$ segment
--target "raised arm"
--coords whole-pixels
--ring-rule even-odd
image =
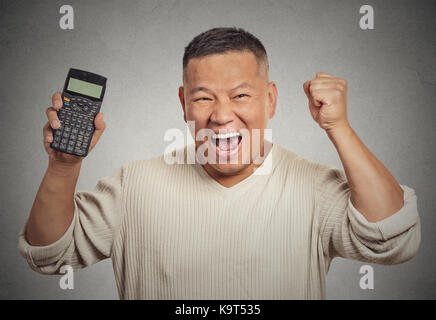
[[[351,193],[351,200],[355,208],[370,222],[375,222],[386,218],[398,211],[404,205],[403,198],[404,194],[402,188],[388,170],[372,153],[365,145],[351,127],[347,118],[347,84],[345,80],[325,73],[317,73],[316,78],[305,83],[303,87],[309,100],[309,108],[314,119],[327,134],[337,150],[346,174]]]
[[[384,166],[363,143],[348,123],[347,114],[347,86],[346,81],[324,73],[317,73],[316,78],[302,85],[309,100],[309,108],[313,118],[326,133],[335,146],[344,167],[343,171],[327,165],[319,165],[316,188],[316,200],[321,242],[324,254],[330,260],[336,256],[381,264],[397,264],[408,260],[416,254],[420,244],[420,222],[417,207],[417,198],[413,189],[405,185],[400,185]]]
[[[56,112],[62,108],[62,100],[61,93],[58,92],[52,95],[52,105],[46,111],[47,118],[48,120],[43,129],[43,143],[49,159],[48,166],[36,196],[28,219],[26,231],[26,238],[29,243],[35,246],[44,246],[52,243],[59,239],[65,232],[71,223],[73,217],[74,207],[73,198],[83,158],[51,149],[50,144],[53,140],[52,129],[58,129],[61,125]],[[95,145],[105,129],[105,125],[102,113],[95,118],[95,129],[90,148],[91,150]]]

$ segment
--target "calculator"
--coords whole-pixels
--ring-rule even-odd
[[[85,157],[88,153],[91,140],[95,129],[94,122],[95,117],[99,113],[105,92],[107,78],[97,74],[86,71],[71,68],[68,73],[62,94],[63,106],[57,113],[61,126],[57,129],[52,129],[53,133],[53,142],[49,145],[54,149],[66,153],[78,156]]]

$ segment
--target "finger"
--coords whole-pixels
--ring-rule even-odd
[[[51,127],[49,122],[48,122],[44,125],[43,130],[43,142],[45,150],[50,154],[51,153],[53,149],[51,149],[50,145],[53,140],[53,136]]]
[[[310,98],[313,105],[317,107],[321,107],[322,104],[321,101],[317,99],[314,93],[316,91],[313,85],[312,86],[312,81],[310,81],[308,87],[308,91],[311,98]]]
[[[346,80],[342,78],[332,77],[319,77],[311,80],[311,84],[320,83],[331,84],[333,83],[344,86],[348,85]]]
[[[62,106],[62,97],[60,92],[57,92],[53,94],[52,99],[52,105],[55,110],[59,110]]]
[[[44,142],[48,142],[48,143],[52,142],[53,135],[52,134],[52,129],[49,122],[48,122],[44,125],[43,130],[43,136]]]
[[[307,81],[303,84],[303,88],[306,95],[308,99],[311,99],[311,96],[309,91],[310,81],[311,80]]]
[[[58,129],[60,126],[60,122],[58,118],[56,110],[52,107],[48,107],[46,110],[46,115],[51,127],[54,129]]]
[[[106,125],[103,118],[103,113],[100,112],[96,117],[94,122],[95,124],[95,130],[92,137],[90,145],[90,149],[92,149],[96,144],[97,143],[106,127]]]
[[[336,89],[341,90],[345,89],[345,86],[335,78],[334,79],[330,78],[315,78],[317,79],[311,81],[311,85],[310,85],[313,90],[330,89]]]
[[[96,131],[103,130],[105,129],[106,125],[105,126],[104,116],[102,112],[99,112],[96,117],[94,121]]]
[[[318,102],[316,101],[310,91],[310,89],[312,85],[311,83],[313,80],[311,81],[306,81],[303,85],[304,90],[307,97],[309,101],[309,106],[312,113],[312,108],[316,107],[320,107],[322,105]]]
[[[311,80],[311,85],[318,84],[332,84],[339,83],[338,78],[324,77],[318,77],[320,78],[315,78]]]
[[[328,78],[334,78],[334,76],[330,74],[322,72],[318,72],[317,74],[316,72],[316,77],[319,78],[323,77]]]
[[[337,95],[338,93],[339,95],[339,91],[328,89],[321,89],[313,92],[312,95],[313,95],[315,100],[320,102],[322,104],[330,105]]]

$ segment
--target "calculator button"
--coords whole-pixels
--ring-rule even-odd
[[[54,141],[59,142],[61,139],[62,138],[58,135],[55,135],[54,140]]]
[[[74,147],[69,145],[67,148],[68,153],[69,152],[73,152],[74,148]]]
[[[56,141],[55,140],[52,144],[53,149],[54,148],[58,148],[59,147],[59,143]]]
[[[82,141],[84,137],[82,137],[84,136],[79,134],[77,137],[77,140]]]
[[[78,129],[77,128],[73,128],[72,130],[72,134],[77,134],[78,133]]]
[[[62,138],[61,141],[62,144],[66,144],[68,140],[67,138]]]
[[[67,144],[62,143],[61,142],[59,147],[61,150],[65,150],[67,146],[65,145]]]
[[[61,130],[56,130],[55,132],[55,136],[60,136],[62,134]]]

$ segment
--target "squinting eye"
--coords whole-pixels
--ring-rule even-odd
[[[193,101],[204,101],[211,100],[211,99],[204,97],[200,98]]]
[[[235,97],[237,98],[242,98],[249,95],[244,94],[240,94]]]

